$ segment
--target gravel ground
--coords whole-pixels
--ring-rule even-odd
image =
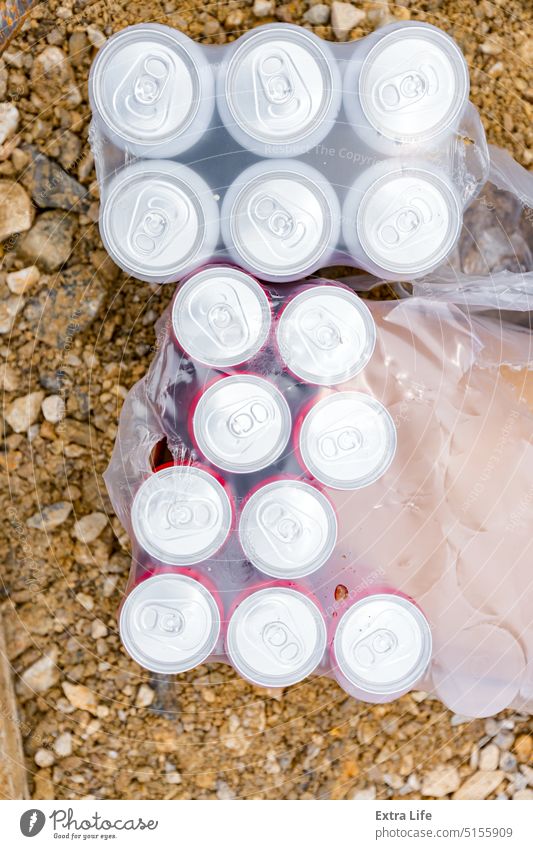
[[[199,40],[223,44],[257,23],[275,20],[305,23],[326,39],[335,39],[347,14],[359,22],[349,35],[357,39],[389,19],[425,19],[448,30],[464,49],[472,75],[472,97],[482,113],[489,140],[508,148],[522,165],[533,164],[531,5],[525,0],[365,3],[354,6],[318,3],[231,0],[221,3],[51,1],[33,12],[0,61],[0,239],[4,240],[0,276],[0,347],[6,423],[3,434],[1,507],[3,515],[1,604],[9,659],[13,667],[30,788],[34,798],[421,798],[533,798],[533,726],[529,718],[509,712],[484,722],[452,715],[424,693],[413,693],[390,705],[372,707],[351,701],[331,680],[313,679],[291,689],[264,691],[246,684],[224,665],[209,665],[169,681],[150,677],[125,656],[117,636],[115,615],[129,568],[127,540],[110,508],[101,477],[111,452],[121,405],[129,387],[144,374],[154,349],[154,322],[172,293],[129,280],[107,259],[97,233],[98,191],[88,142],[87,74],[93,55],[109,35],[126,25],[152,19],[175,25]]]

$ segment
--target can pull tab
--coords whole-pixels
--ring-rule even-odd
[[[277,500],[273,500],[262,506],[258,513],[258,522],[269,537],[273,537],[278,541],[284,544],[292,544],[300,540],[304,532],[304,528],[302,522],[295,511],[281,501]]]
[[[154,258],[159,255],[186,225],[190,214],[186,204],[174,196],[170,199],[162,193],[159,194],[149,187],[140,192],[133,211],[128,237],[133,253],[139,254],[145,258]]]
[[[168,602],[151,600],[147,602],[139,609],[138,616],[138,620],[141,630],[150,636],[164,642],[170,641],[180,635],[184,632],[186,623],[185,618],[181,610],[168,604]]]
[[[252,398],[232,412],[227,421],[228,428],[232,435],[239,439],[253,437],[260,431],[272,420],[274,413],[271,405],[262,398]]]
[[[387,248],[394,248],[402,245],[418,234],[421,228],[431,222],[433,215],[430,205],[424,199],[413,194],[408,202],[403,204],[392,213],[385,217],[378,225],[378,237]]]
[[[222,297],[222,299],[210,307],[207,313],[207,321],[213,336],[220,345],[231,348],[240,347],[247,339],[249,335],[247,325],[229,302]]]
[[[301,642],[297,636],[288,625],[280,620],[277,620],[266,624],[262,631],[262,640],[264,645],[271,655],[280,663],[284,665],[290,665],[297,661],[303,655],[303,647]]]
[[[169,538],[168,532],[176,532],[174,538],[182,538],[203,533],[213,528],[217,521],[217,510],[215,504],[207,498],[189,498],[177,496],[167,507],[165,517],[166,524],[163,524],[162,529],[167,539]]]
[[[313,308],[307,310],[302,316],[300,325],[302,331],[311,344],[322,351],[331,351],[337,348],[342,344],[343,340],[341,329],[335,319],[327,310]]]
[[[422,63],[415,68],[382,80],[378,86],[377,97],[382,109],[387,112],[399,111],[409,107],[426,97],[436,94],[438,90],[438,74],[434,67],[428,64]]]
[[[285,202],[271,193],[261,193],[251,199],[249,211],[250,217],[257,230],[266,232],[269,237],[273,237],[283,243],[284,247],[291,249],[297,246],[302,240],[306,233],[306,229],[302,221],[297,220],[293,212],[288,209]]]
[[[262,123],[272,126],[272,122],[284,123],[288,121],[292,125],[298,122],[307,120],[312,108],[312,101],[310,93],[289,54],[283,50],[267,47],[262,54],[255,58],[253,77],[255,81],[254,92],[257,118]]]
[[[167,120],[170,103],[170,88],[169,84],[172,74],[172,67],[168,57],[161,53],[151,53],[138,60],[117,90],[114,96],[114,102],[115,110],[120,114],[122,106],[129,112],[130,116],[142,122],[150,122],[150,127],[155,133]]]
[[[364,636],[353,644],[353,653],[356,663],[365,668],[370,668],[388,662],[396,651],[398,647],[398,640],[394,632],[387,628],[381,627],[369,633],[365,632]]]
[[[355,427],[351,426],[346,426],[334,430],[330,430],[320,435],[318,442],[318,449],[323,458],[328,461],[341,461],[346,457],[357,452],[361,447],[363,443],[362,433]]]

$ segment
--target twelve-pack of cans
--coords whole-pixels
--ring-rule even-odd
[[[134,545],[134,571],[120,614],[120,632],[126,649],[142,666],[154,672],[174,674],[188,670],[208,659],[227,659],[242,676],[260,686],[281,687],[297,683],[314,671],[332,672],[347,691],[369,701],[389,700],[412,688],[424,675],[431,658],[432,640],[428,622],[418,604],[382,577],[353,590],[356,564],[346,561],[336,510],[328,492],[369,490],[383,477],[395,457],[396,427],[392,416],[376,396],[353,388],[352,381],[371,360],[376,340],[375,324],[365,303],[346,286],[324,281],[280,287],[264,286],[245,271],[231,266],[207,266],[184,280],[175,294],[164,351],[166,382],[154,372],[150,388],[165,437],[151,452],[151,467],[133,487],[126,523]]]
[[[473,131],[467,65],[459,47],[447,34],[428,24],[409,22],[389,25],[354,43],[328,44],[303,27],[273,23],[255,28],[228,46],[200,46],[175,29],[154,24],[138,25],[119,32],[99,51],[91,70],[89,90],[93,113],[91,138],[101,189],[100,234],[111,256],[128,274],[150,282],[173,282],[213,259],[231,261],[262,280],[277,282],[298,280],[326,265],[349,264],[390,280],[414,279],[445,263],[460,233],[464,207],[477,192],[485,175],[486,148],[480,124]]]

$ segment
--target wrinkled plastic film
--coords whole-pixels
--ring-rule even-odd
[[[470,716],[486,716],[510,705],[527,710],[533,706],[533,628],[530,615],[533,592],[530,527],[533,519],[532,443],[533,396],[531,336],[520,329],[485,318],[468,317],[458,306],[428,299],[412,298],[396,302],[367,302],[376,324],[376,347],[370,360],[358,375],[335,390],[362,392],[377,399],[389,411],[397,432],[397,451],[387,471],[371,485],[351,492],[321,487],[335,509],[338,525],[337,545],[325,564],[300,582],[320,606],[330,640],[339,617],[362,595],[383,591],[401,594],[414,601],[430,623],[433,646],[429,670],[416,685],[433,693],[454,711]],[[171,333],[168,309],[158,324],[159,348],[148,373],[130,392],[123,407],[117,440],[105,479],[116,514],[132,538],[131,511],[134,496],[154,468],[154,450],[165,439],[166,462],[197,462],[182,412],[191,404],[191,386],[196,376],[205,387],[215,375],[208,369],[196,366],[180,351]],[[217,589],[226,622],[237,599],[267,580],[244,556],[235,528],[225,546],[212,558],[194,566],[195,573]],[[293,397],[309,388],[256,358],[253,372],[275,382],[295,410]],[[144,570],[156,568],[134,539],[130,590]],[[333,676],[356,698],[360,693],[341,679],[328,647],[316,671]],[[246,497],[243,476],[221,473],[235,496],[237,516]],[[275,313],[299,287],[269,287]],[[224,625],[210,659],[227,661]],[[239,374],[243,370],[227,368],[225,374]]]

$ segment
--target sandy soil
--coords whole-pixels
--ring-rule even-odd
[[[254,5],[237,0],[222,3],[54,0],[35,9],[0,62],[0,127],[9,125],[0,145],[0,189],[2,237],[0,348],[7,423],[3,435],[1,509],[7,519],[2,528],[1,605],[9,657],[13,668],[27,768],[34,798],[410,798],[442,796],[533,798],[532,720],[509,712],[494,719],[473,722],[451,714],[423,693],[413,693],[390,705],[373,707],[352,701],[330,680],[313,679],[285,691],[265,691],[249,686],[224,665],[209,665],[169,681],[148,676],[124,654],[116,630],[115,615],[129,568],[127,540],[110,508],[101,477],[111,452],[121,404],[129,387],[144,374],[154,349],[154,323],[172,293],[127,279],[104,255],[97,231],[98,191],[88,142],[87,76],[91,60],[107,36],[126,25],[152,19],[175,25],[201,41],[220,43],[233,39],[251,26],[271,20],[303,22],[311,7],[302,0],[283,4],[257,0]],[[367,15],[351,36],[359,38],[387,19],[425,19],[448,30],[465,50],[472,76],[472,97],[481,112],[490,141],[507,147],[524,166],[533,164],[531,7],[527,0],[434,0],[357,4]],[[90,515],[91,541],[85,543],[75,520]],[[44,85],[42,76],[52,48],[56,53],[55,70]],[[54,423],[62,405],[48,397],[65,399],[67,419]],[[321,37],[335,38],[330,25],[312,27]],[[37,270],[15,278],[12,272],[34,265]],[[52,225],[58,229],[52,244],[44,238]],[[22,232],[12,237],[14,216]],[[44,529],[38,511],[48,509]],[[16,404],[31,392],[31,401]]]

